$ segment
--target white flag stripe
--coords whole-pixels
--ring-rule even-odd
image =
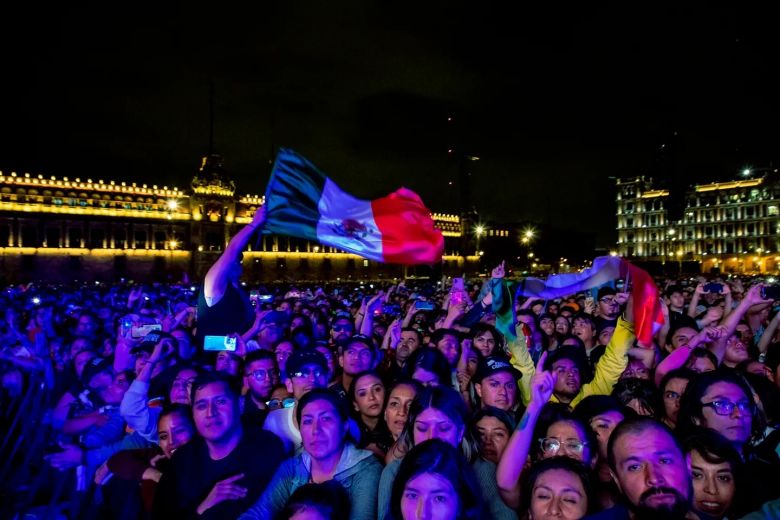
[[[333,246],[373,260],[382,261],[382,236],[374,220],[371,202],[356,198],[342,190],[334,183],[330,179],[326,179],[325,185],[318,204],[318,209],[320,216],[316,230],[318,239],[321,243]]]

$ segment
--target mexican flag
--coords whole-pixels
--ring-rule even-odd
[[[619,278],[625,278],[627,283],[630,279],[631,293],[633,297],[633,311],[636,334],[641,344],[646,346],[651,345],[653,336],[662,326],[664,320],[660,305],[659,292],[651,276],[644,270],[617,256],[605,256],[594,259],[591,268],[585,269],[578,273],[567,273],[550,276],[545,280],[530,278],[523,280],[517,290],[517,295],[547,299],[551,299],[572,295],[582,291],[598,287]]]
[[[359,199],[343,191],[304,157],[289,149],[281,149],[277,156],[265,194],[267,217],[262,233],[293,236],[319,242],[375,261],[409,265],[439,263],[445,246],[442,234],[434,225],[431,214],[417,194],[405,188],[401,188],[387,196],[373,200]]]

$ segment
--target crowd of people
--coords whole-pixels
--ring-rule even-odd
[[[780,307],[765,291],[762,279],[658,279],[664,322],[648,345],[636,340],[631,288],[616,283],[554,300],[518,297],[501,264],[486,279],[451,287],[447,280],[376,284],[245,287],[241,282],[241,253],[264,219],[263,211],[234,238],[200,284],[137,285],[125,283],[61,287],[32,285],[9,288],[1,293],[0,370],[2,376],[1,515],[13,518],[184,518],[409,520],[414,519],[721,519],[780,518]]]

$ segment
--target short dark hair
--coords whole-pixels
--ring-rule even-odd
[[[205,372],[198,375],[192,385],[191,392],[191,402],[194,406],[196,394],[201,389],[210,384],[223,384],[233,399],[237,402],[240,395],[240,391],[236,386],[234,379],[226,375],[219,372]]]
[[[732,472],[736,475],[743,464],[742,458],[735,448],[727,439],[717,432],[713,430],[705,428],[701,428],[695,431],[683,441],[683,448],[685,453],[688,454],[695,450],[709,463],[715,464],[728,463]]]
[[[667,297],[671,297],[674,293],[677,293],[684,294],[683,288],[679,285],[671,285],[664,291],[664,295]]]
[[[623,421],[615,428],[610,436],[607,449],[608,457],[608,465],[615,472],[617,467],[614,453],[616,444],[622,436],[632,434],[640,434],[648,430],[654,429],[666,435],[673,440],[674,444],[682,456],[683,450],[678,439],[666,425],[652,418],[645,416],[638,416]]]
[[[247,353],[245,357],[243,366],[245,370],[255,361],[267,360],[271,360],[276,367],[276,358],[273,352],[267,350],[259,349]]]
[[[717,368],[719,364],[717,358],[714,353],[709,350],[705,348],[697,348],[692,350],[687,359],[685,363],[685,367],[688,368],[692,363],[695,359],[701,358],[705,358],[712,362],[714,367]]]
[[[596,499],[595,479],[592,470],[587,466],[581,462],[566,456],[560,456],[540,460],[534,463],[524,476],[523,481],[521,503],[530,506],[535,483],[541,475],[548,471],[559,470],[563,470],[575,475],[580,481],[585,492],[584,498],[587,499],[587,513],[594,512],[597,500]]]
[[[299,424],[300,424],[303,411],[306,406],[314,401],[323,400],[329,402],[334,408],[343,422],[346,423],[349,419],[349,414],[346,402],[333,390],[326,388],[314,388],[301,397],[296,408],[296,418]]]
[[[411,449],[403,458],[397,475],[393,482],[390,509],[393,518],[402,519],[401,508],[401,501],[405,487],[410,480],[419,475],[426,473],[433,473],[448,481],[452,486],[458,498],[459,519],[470,520],[478,520],[486,517],[481,490],[476,477],[468,461],[453,447],[444,441],[437,439],[430,439]]]
[[[619,380],[614,386],[611,395],[624,405],[627,406],[632,400],[636,400],[643,407],[650,412],[650,415],[655,416],[663,409],[662,403],[660,401],[654,384],[650,381],[632,377]]]
[[[405,367],[406,376],[411,378],[418,367],[437,375],[440,385],[451,385],[451,367],[445,356],[438,349],[422,346],[414,351],[407,360]]]
[[[666,374],[662,378],[658,387],[658,391],[663,399],[663,393],[666,386],[672,379],[683,379],[689,382],[699,374],[687,368],[678,368],[670,371]]]
[[[584,321],[588,322],[593,330],[594,334],[596,333],[597,329],[596,323],[593,317],[589,314],[582,312],[575,314],[572,318],[572,325],[576,320]]]
[[[305,484],[294,491],[288,500],[283,511],[277,516],[275,520],[288,520],[301,511],[310,508],[316,509],[326,518],[349,518],[351,506],[347,492],[336,480],[330,480],[319,484],[313,483]]]
[[[172,403],[164,406],[158,418],[158,424],[161,419],[170,415],[178,415],[181,417],[186,419],[194,426],[192,415],[192,410],[190,406],[184,404],[178,403]]]
[[[606,395],[591,395],[578,402],[572,413],[586,424],[590,424],[590,421],[595,417],[611,411],[617,412],[623,415],[624,419],[635,415],[632,409],[628,408],[619,402],[616,398]]]
[[[417,337],[418,342],[421,346],[423,341],[423,336],[418,329],[411,327],[403,327],[400,332],[410,332],[414,333]]]
[[[511,415],[505,411],[492,406],[485,406],[474,413],[471,419],[471,426],[472,434],[476,440],[478,438],[477,423],[482,419],[486,417],[492,417],[498,420],[505,425],[510,434],[513,432],[516,425],[515,421]]]
[[[435,346],[446,336],[451,336],[455,338],[460,343],[460,332],[454,329],[446,328],[440,328],[435,330],[431,336],[430,341],[433,346]]]

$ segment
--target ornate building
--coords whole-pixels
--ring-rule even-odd
[[[655,188],[651,178],[639,177],[617,180],[617,227],[618,233],[617,254],[630,258],[668,262],[700,262],[702,272],[717,270],[722,272],[775,273],[780,269],[780,215],[780,181],[773,170],[763,176],[732,181],[692,186],[685,194],[682,218],[672,219],[670,213],[670,191]]]
[[[203,157],[201,168],[186,191],[173,187],[111,181],[0,172],[0,279],[5,282],[42,279],[50,281],[99,280],[109,281],[121,277],[144,281],[169,277],[179,278],[184,271],[199,280],[213,263],[236,231],[251,220],[255,211],[263,202],[262,195],[238,194],[234,182],[225,175],[220,155]],[[251,281],[361,279],[387,279],[412,274],[431,274],[425,267],[405,271],[403,267],[377,263],[327,246],[290,237],[263,235],[245,254],[245,277]],[[444,272],[463,272],[466,263],[473,264],[478,258],[460,256],[458,246],[462,231],[459,216],[433,213],[434,220],[445,236]]]

